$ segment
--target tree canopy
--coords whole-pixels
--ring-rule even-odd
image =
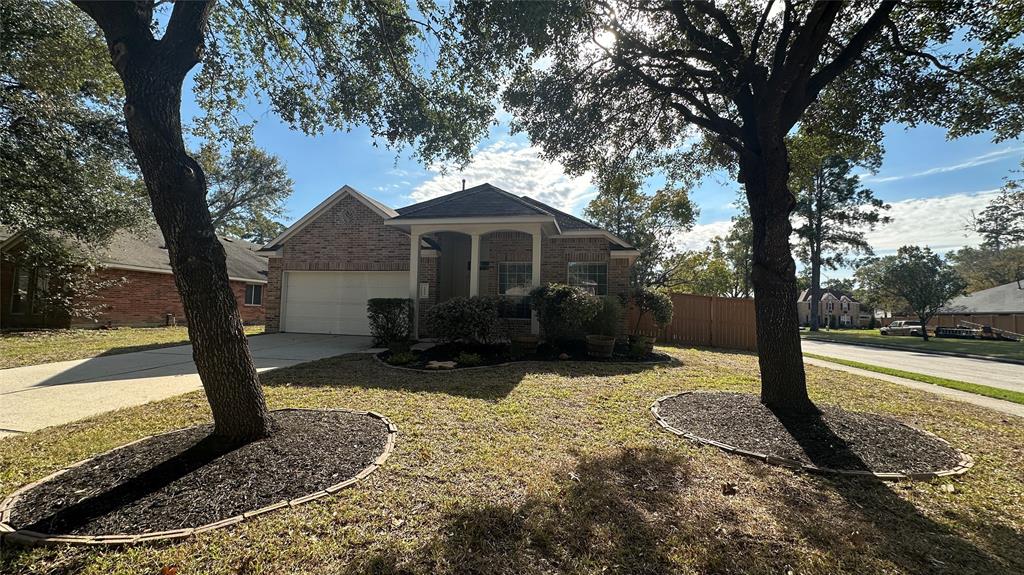
[[[135,177],[134,162],[123,125],[119,103],[124,93],[112,67],[101,32],[83,13],[70,4],[35,1],[0,3],[0,123],[0,223],[12,232],[45,230],[81,242],[100,242],[144,213],[145,202]]]

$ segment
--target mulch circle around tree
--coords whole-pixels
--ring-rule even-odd
[[[17,491],[0,504],[0,528],[7,540],[28,543],[61,543],[118,544],[178,538],[230,525],[266,512],[311,501],[339,491],[372,473],[391,453],[397,428],[385,418],[376,413],[341,410],[282,409],[271,412],[276,432],[271,437],[239,446],[211,438],[212,425],[203,425],[145,438],[73,465]]]
[[[889,480],[909,479],[926,480],[965,473],[973,464],[973,460],[937,436],[882,415],[848,411],[835,406],[818,406],[818,413],[809,417],[778,415],[760,402],[758,397],[750,394],[715,392],[686,392],[658,399],[651,409],[659,424],[675,434],[734,453],[759,459],[768,463],[817,472],[870,477]]]

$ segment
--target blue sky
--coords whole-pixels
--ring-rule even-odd
[[[510,136],[505,123],[499,124],[479,146],[473,162],[464,169],[444,174],[410,160],[408,151],[397,153],[374,143],[365,127],[313,137],[288,129],[266,106],[253,103],[244,115],[258,119],[255,135],[257,144],[283,159],[295,184],[295,192],[287,203],[288,221],[294,221],[346,183],[394,208],[458,190],[464,177],[468,186],[488,182],[518,194],[529,195],[578,215],[595,192],[589,178],[569,178],[558,165],[543,160],[523,135]],[[962,229],[971,211],[982,208],[1024,156],[1024,143],[1016,141],[993,144],[989,133],[948,141],[943,129],[926,125],[909,130],[894,124],[886,129],[884,164],[878,173],[863,180],[879,197],[892,205],[893,223],[868,235],[878,253],[889,253],[904,244],[927,245],[942,252],[978,241]],[[693,230],[679,235],[678,244],[685,249],[703,248],[712,237],[726,234],[739,186],[722,173],[708,178],[691,193],[702,214]],[[198,112],[190,90],[186,90],[183,116],[186,120]],[[849,272],[838,272],[833,277],[847,276]]]

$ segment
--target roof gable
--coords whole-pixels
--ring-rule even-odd
[[[350,186],[345,185],[289,227],[277,237],[263,247],[262,250],[271,250],[302,229],[346,197],[353,197],[365,205],[384,219],[395,218],[399,214],[393,209],[359,192]]]

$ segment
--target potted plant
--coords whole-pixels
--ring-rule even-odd
[[[616,297],[602,297],[601,306],[588,326],[588,333],[586,337],[588,356],[602,358],[611,358],[615,349],[616,337],[619,333],[622,316],[622,307]]]
[[[645,353],[652,353],[656,337],[642,334],[639,330],[643,319],[649,313],[660,331],[671,321],[673,313],[673,306],[671,298],[664,293],[646,288],[637,288],[633,293],[633,300],[638,312],[637,322],[630,337],[630,347],[642,349]]]

